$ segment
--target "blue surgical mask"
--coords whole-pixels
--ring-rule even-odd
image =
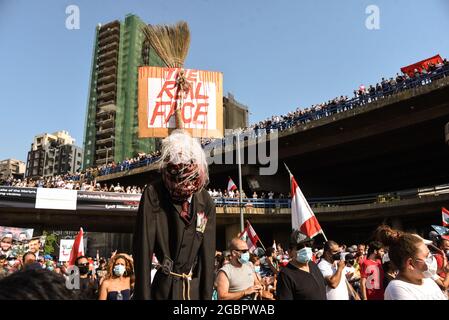
[[[250,256],[249,252],[245,252],[247,253],[242,253],[239,258],[240,259],[238,259],[241,264],[244,264],[249,262]]]
[[[52,266],[48,266],[47,269],[49,271],[54,271],[54,268]]]
[[[121,276],[125,273],[126,269],[125,266],[121,265],[116,265],[115,267],[114,265],[114,270],[113,270],[115,275],[117,276]]]
[[[309,247],[305,247],[297,251],[297,255],[296,258],[299,263],[305,263],[309,262],[312,258],[313,254],[312,249]]]
[[[254,269],[256,273],[260,273],[260,266],[255,266]]]

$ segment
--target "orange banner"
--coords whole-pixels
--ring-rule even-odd
[[[167,137],[172,130],[176,129],[175,110],[180,102],[179,98],[176,94],[176,81],[180,68],[167,68],[146,66],[139,68],[138,89],[138,107],[139,137]],[[223,138],[223,112],[222,73],[190,69],[184,69],[185,77],[190,86],[189,91],[184,94],[181,107],[181,113],[184,124],[184,129],[189,132],[195,137]]]

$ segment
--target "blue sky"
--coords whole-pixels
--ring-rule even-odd
[[[285,113],[299,106],[305,107],[342,95],[351,95],[353,90],[361,84],[374,84],[384,76],[392,76],[403,66],[439,53],[449,58],[449,0],[418,1],[414,0],[377,1],[351,0],[300,0],[279,1],[257,0],[189,0],[114,1],[54,0],[38,1],[0,0],[0,159],[13,158],[25,160],[34,136],[39,133],[66,130],[82,145],[95,25],[117,19],[122,20],[127,13],[134,13],[150,24],[170,23],[185,19],[189,24],[192,38],[189,55],[185,64],[188,68],[219,71],[224,73],[224,92],[232,92],[237,99],[251,108],[250,122],[262,120],[272,115]],[[80,30],[68,30],[65,26],[66,17],[65,8],[70,5],[78,5],[80,12]],[[380,30],[369,30],[364,26],[368,15],[364,12],[368,5],[378,5],[380,12]]]

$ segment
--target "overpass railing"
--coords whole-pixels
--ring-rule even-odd
[[[363,204],[384,203],[426,196],[437,196],[441,194],[449,193],[449,184],[448,184],[425,188],[419,188],[379,194],[380,193],[375,193],[352,196],[331,197],[309,198],[308,201],[311,207],[317,208],[324,207],[345,206]],[[242,201],[242,207],[273,209],[291,208],[291,199],[265,199],[243,198]],[[217,207],[239,207],[239,198],[212,197]]]

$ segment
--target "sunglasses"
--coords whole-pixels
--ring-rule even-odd
[[[234,249],[234,251],[237,251],[242,253],[246,253],[250,250],[246,249]]]

